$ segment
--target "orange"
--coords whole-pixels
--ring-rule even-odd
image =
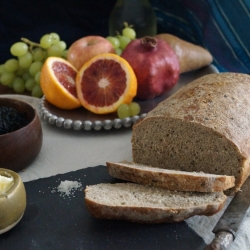
[[[76,79],[76,84],[77,96],[83,107],[92,112],[98,114],[105,114],[115,112],[121,104],[129,104],[135,96],[137,92],[137,80],[134,72],[132,68],[126,60],[115,54],[107,53],[101,54],[94,57],[84,64],[78,72]]]
[[[43,66],[41,71],[40,80],[40,85],[44,95],[48,102],[59,108],[64,109],[68,109],[68,110],[76,108],[82,106],[78,99],[76,91],[75,80],[77,74],[77,70],[69,62],[64,59],[56,57],[48,57]]]

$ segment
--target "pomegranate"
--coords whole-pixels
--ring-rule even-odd
[[[143,99],[152,99],[172,89],[173,86],[178,82],[180,69],[178,58],[174,51],[164,40],[152,37],[147,37],[142,38],[131,41],[124,50],[120,56],[126,59],[133,69],[137,78],[138,85],[137,89],[137,93],[136,97]]]

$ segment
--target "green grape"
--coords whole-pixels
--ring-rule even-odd
[[[62,53],[62,58],[68,59],[67,58],[67,56],[68,50],[64,50]]]
[[[59,41],[60,41],[60,37],[57,33],[53,32],[51,33],[50,34],[50,35],[52,39],[52,44],[54,44]]]
[[[136,33],[134,29],[130,27],[125,27],[122,31],[122,35],[131,39],[132,40],[136,38]]]
[[[123,50],[120,48],[116,48],[115,50],[116,54],[120,56]]]
[[[0,84],[11,87],[18,93],[21,93],[26,90],[31,92],[31,96],[41,97],[43,94],[40,85],[40,79],[41,71],[44,61],[50,56],[54,56],[61,57],[66,59],[68,50],[66,50],[67,46],[65,42],[60,40],[60,37],[57,33],[53,32],[52,33],[43,35],[40,40],[40,46],[36,43],[29,40],[30,39],[22,38],[22,42],[18,42],[12,45],[10,49],[12,55],[16,56],[18,58],[13,58],[8,60],[3,64],[0,65]]]
[[[54,45],[50,46],[47,50],[48,56],[50,56],[61,57],[62,53],[62,52],[57,46]]]
[[[48,58],[48,54],[46,49],[44,52],[44,61]]]
[[[13,82],[10,82],[7,86],[6,84],[7,87],[12,88],[13,86]]]
[[[24,73],[26,70],[27,69],[21,68],[19,65],[18,68],[16,72],[17,75],[22,77]],[[19,64],[19,63],[18,62],[18,64]]]
[[[31,64],[33,59],[32,56],[33,55],[29,52],[28,52],[23,55],[19,57],[18,58],[19,62],[19,66],[23,68],[27,68],[30,67]]]
[[[130,113],[128,104],[121,104],[118,108],[117,113],[119,118],[122,119],[130,116]]]
[[[25,71],[22,75],[22,77],[24,80],[25,81],[26,81],[30,78],[32,77],[30,76],[29,72]]]
[[[1,84],[6,86],[12,83],[15,78],[16,77],[14,73],[10,73],[6,72],[4,73],[2,73],[0,78],[0,82],[3,83]]]
[[[41,89],[40,85],[36,84],[33,88],[31,92],[31,95],[34,97],[38,97],[39,98],[43,96],[43,93]]]
[[[24,55],[28,50],[28,45],[26,43],[22,42],[18,42],[14,44],[13,44],[10,49],[11,54],[18,57]]]
[[[40,78],[41,72],[37,72],[34,78],[36,83],[39,84],[40,84]]]
[[[19,67],[19,63],[18,60],[13,58],[14,59],[10,59],[5,62],[4,66],[6,71],[10,73],[12,73],[16,71],[17,71],[18,67]]]
[[[53,39],[51,35],[50,34],[46,34],[40,39],[40,43],[42,47],[42,48],[46,49],[50,47],[53,43]]]
[[[139,114],[140,112],[140,105],[139,104],[135,102],[132,102],[128,105],[129,107],[130,116],[134,116]]]
[[[116,37],[109,36],[105,38],[112,44],[112,46],[116,49],[120,47],[120,42],[118,38]]]
[[[32,90],[36,84],[36,82],[34,78],[30,78],[25,81],[25,86],[26,90],[31,91],[32,91]]]
[[[35,61],[37,62],[34,62],[30,65],[29,70],[29,74],[34,77],[36,74],[36,73],[40,72],[43,65],[43,63],[39,61]]]
[[[67,47],[66,43],[63,41],[58,41],[52,45],[54,45],[54,46],[58,47],[60,51],[64,51]]]
[[[13,82],[12,86],[15,92],[19,93],[23,93],[25,89],[25,87],[24,80],[20,77],[16,77]]]
[[[4,64],[1,64],[0,67],[0,75],[6,72]]]
[[[32,51],[33,61],[43,61],[45,58],[46,53],[45,52],[42,48],[36,48]]]
[[[125,49],[126,46],[130,43],[131,39],[125,36],[118,36],[118,38],[120,42],[120,47],[121,49]]]

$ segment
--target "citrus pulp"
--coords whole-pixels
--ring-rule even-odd
[[[126,60],[115,54],[109,53],[103,53],[105,54],[100,54],[94,57],[84,64],[78,72],[76,79],[76,87],[78,99],[85,108],[90,111],[97,114],[105,114],[115,112],[121,104],[129,104],[135,96],[137,91],[137,80],[134,72],[132,68]]]
[[[75,82],[75,79],[77,74],[77,70],[69,62],[64,59],[56,57],[48,57],[43,66],[41,71],[40,80],[40,85],[42,90],[45,97],[50,103],[59,108],[66,109],[70,110],[81,106],[81,105],[77,97]]]

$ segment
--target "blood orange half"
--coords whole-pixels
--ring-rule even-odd
[[[105,114],[115,112],[121,104],[125,103],[129,104],[135,96],[137,91],[137,80],[134,72],[132,68],[126,60],[115,54],[107,53],[101,54],[94,57],[84,64],[78,72],[76,79],[76,87],[78,99],[85,108],[96,114]]]
[[[43,66],[41,71],[40,80],[40,85],[46,99],[52,104],[59,108],[66,109],[72,109],[82,106],[78,99],[76,91],[75,80],[77,74],[77,70],[69,62],[64,59],[56,57],[48,57]]]

